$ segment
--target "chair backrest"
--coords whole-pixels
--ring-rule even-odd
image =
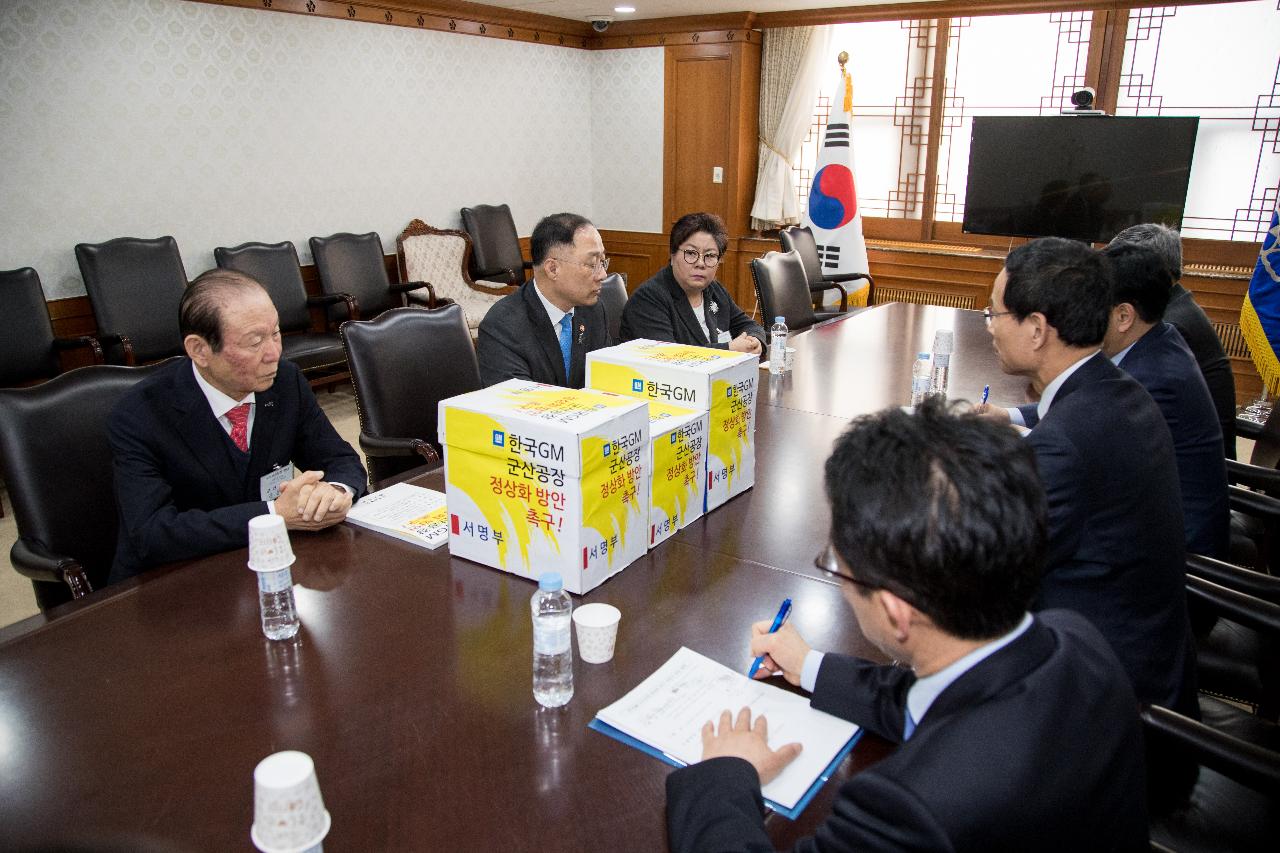
[[[25,267],[10,271],[0,271],[0,304],[4,305],[6,314],[0,337],[0,387],[24,384],[33,380],[51,377],[59,373],[59,362],[53,346],[54,336],[45,298],[38,274],[33,268]]]
[[[496,206],[482,205],[461,208],[462,222],[471,239],[473,249],[470,271],[473,279],[500,280],[508,284],[518,285],[525,281],[523,269],[524,260],[519,245],[519,238],[509,206],[502,204]]]
[[[147,362],[180,353],[182,348],[177,309],[188,281],[175,239],[167,236],[153,239],[119,238],[98,244],[77,244],[75,252],[101,335],[125,335],[131,339],[135,361]],[[120,361],[118,346],[112,345],[108,352],[115,354],[112,361]]]
[[[616,272],[607,276],[601,283],[600,301],[604,304],[611,338],[616,344],[620,339],[620,330],[622,313],[628,298],[626,279],[625,274]]]
[[[796,252],[799,256],[805,272],[806,282],[811,285],[822,281],[823,275],[816,243],[811,231],[807,226],[792,226],[779,231],[779,236],[782,252]]]
[[[275,244],[250,242],[234,247],[216,247],[213,253],[218,267],[237,271],[248,275],[258,281],[268,293],[278,313],[281,330],[287,333],[310,329],[311,319],[307,306],[307,297],[296,249],[291,241]]]
[[[791,332],[803,330],[813,325],[816,321],[803,265],[797,252],[771,252],[751,261],[751,271],[761,311],[761,323],[767,330],[776,316],[783,316]]]
[[[437,404],[440,400],[481,388],[481,382],[475,350],[460,306],[452,305],[438,309],[404,308],[389,310],[375,320],[344,323],[340,329],[355,390],[361,432],[377,438],[415,438],[428,441],[439,450]],[[369,457],[367,461],[373,483],[423,463],[419,461]]]
[[[320,279],[321,287],[326,294],[346,293],[355,297],[361,319],[373,319],[389,308],[401,305],[399,298],[393,299],[385,265],[381,239],[375,231],[364,234],[339,233],[326,237],[312,237],[309,242]],[[332,318],[336,320],[347,319],[345,306],[339,304],[330,309]]]
[[[470,289],[467,265],[471,248],[470,239],[465,231],[437,229],[419,219],[414,219],[397,239],[397,257],[402,281],[430,282],[437,296],[460,301]]]
[[[33,388],[0,390],[0,466],[7,482],[19,537],[35,541],[52,553],[73,557],[82,565],[94,590],[104,586],[116,550],[118,523],[107,423],[112,408],[139,381],[159,369],[164,362],[146,367],[92,366],[72,370]]]

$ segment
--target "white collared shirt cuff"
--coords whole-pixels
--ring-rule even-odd
[[[1027,426],[1022,413],[1019,408],[1011,407],[1006,409],[1009,415],[1011,424],[1025,428]]]
[[[806,656],[802,669],[800,682],[803,689],[810,693],[814,691],[819,670],[824,656],[823,652],[811,649]]]
[[[274,500],[270,500],[266,502],[267,506],[267,510],[268,514],[274,515],[278,514],[275,509]]]

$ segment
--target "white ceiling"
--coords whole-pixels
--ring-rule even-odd
[[[777,12],[801,9],[872,5],[886,0],[479,0],[482,4],[578,20],[610,16],[616,21],[740,12]],[[614,6],[631,5],[637,10],[629,15],[613,12]],[[925,0],[907,0],[907,2],[925,2]]]

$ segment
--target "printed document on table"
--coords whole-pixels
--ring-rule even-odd
[[[367,495],[351,507],[346,518],[349,522],[429,548],[435,548],[448,541],[449,529],[445,495],[437,491],[403,483],[398,483]]]
[[[776,778],[762,789],[766,799],[793,810],[846,747],[858,731],[857,725],[812,708],[807,697],[791,693],[766,682],[755,681],[683,646],[677,653],[632,691],[597,714],[599,720],[687,765],[698,762],[702,754],[701,728],[708,720],[718,723],[721,712],[727,709],[735,716],[743,706],[751,707],[752,719],[761,714],[767,716],[769,746],[774,749],[794,741],[804,745],[801,754]]]

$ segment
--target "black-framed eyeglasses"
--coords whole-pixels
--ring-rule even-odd
[[[594,272],[599,269],[602,272],[607,272],[611,261],[610,257],[604,257],[596,260],[588,261],[580,261],[572,259],[556,257],[555,259],[563,263],[578,265]]]
[[[814,559],[814,565],[831,577],[846,581],[868,590],[878,589],[879,587],[861,580],[841,569],[833,545],[828,543]]]
[[[989,308],[983,310],[982,314],[987,325],[989,326],[995,317],[1013,314],[1015,312],[1009,311],[993,311]]]
[[[700,259],[707,267],[715,267],[721,262],[721,257],[719,253],[715,251],[700,252],[696,249],[692,248],[685,248],[680,250],[680,254],[684,261],[691,266],[696,265]]]

